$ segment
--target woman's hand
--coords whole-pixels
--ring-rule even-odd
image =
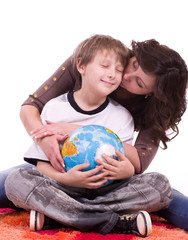
[[[80,125],[76,125],[64,122],[51,122],[47,120],[46,121],[46,125],[43,125],[39,128],[35,130],[30,132],[30,136],[34,139],[41,139],[47,136],[58,135],[67,136],[75,130],[80,127]]]
[[[46,125],[42,125],[38,128],[37,129],[30,132],[30,135],[33,139],[41,148],[54,168],[59,171],[64,172],[65,172],[64,167],[64,161],[61,155],[59,146],[59,142],[64,141],[68,136],[68,134],[66,134],[66,130],[69,134],[71,133],[80,126],[78,125],[74,125],[69,123],[63,122],[54,123],[47,120],[46,121]]]
[[[41,148],[54,168],[59,171],[61,172],[65,172],[64,167],[64,161],[61,155],[60,151],[59,142],[65,140],[67,136],[55,135],[51,135],[53,136],[46,136],[45,138],[39,139],[35,139],[36,142]]]
[[[86,171],[82,171],[86,168],[89,167],[89,163],[84,163],[79,165],[78,165],[69,170],[68,172],[61,174],[61,178],[63,179],[58,179],[59,182],[69,186],[75,187],[92,189],[96,189],[102,186],[107,180],[105,177],[108,175],[108,171],[102,172],[103,166],[96,166],[96,168],[91,170]]]
[[[113,158],[108,156],[105,154],[102,155],[105,161],[99,160],[97,160],[97,163],[103,166],[103,172],[108,172],[107,180],[116,180],[125,179],[129,178],[133,176],[135,171],[134,172],[134,167],[130,161],[124,155],[118,151],[116,151],[117,157],[118,155],[118,160],[114,159]]]

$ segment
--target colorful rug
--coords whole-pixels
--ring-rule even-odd
[[[64,228],[34,232],[30,232],[29,227],[29,213],[25,211],[21,211],[21,212],[10,209],[0,209],[0,239],[7,240],[13,240],[15,239],[20,240],[24,239],[25,240],[45,240],[43,239],[50,240],[132,240],[143,239],[135,235],[115,234],[108,234],[104,236],[100,234],[96,233],[82,233],[78,231],[72,229]],[[163,219],[153,215],[151,215],[152,218],[153,230],[152,234],[145,239],[156,240],[170,240],[174,239],[183,240],[188,240],[188,233],[169,224]]]

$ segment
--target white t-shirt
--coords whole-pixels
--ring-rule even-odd
[[[66,93],[50,100],[50,101],[46,103],[41,114],[41,119],[44,125],[46,120],[53,122],[66,122],[81,125],[91,125],[89,124],[101,125],[111,130],[116,133],[123,142],[127,142],[128,144],[132,144],[133,137],[134,133],[134,124],[133,119],[129,111],[123,107],[115,101],[109,98],[107,98],[105,102],[100,106],[96,109],[91,111],[85,111],[80,108],[74,100],[73,92],[69,92],[71,93]],[[34,160],[41,160],[48,161],[47,157],[39,146],[35,143],[33,143],[24,156],[24,159],[29,162],[33,164]]]

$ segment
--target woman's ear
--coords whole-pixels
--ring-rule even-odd
[[[85,66],[84,65],[80,65],[81,59],[82,58],[78,58],[76,65],[77,67],[78,72],[82,75],[84,75],[85,71]]]

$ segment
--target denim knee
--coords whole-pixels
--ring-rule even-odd
[[[172,200],[173,199],[172,194],[172,189],[169,181],[167,177],[164,175],[160,173],[152,172],[154,173],[147,173],[151,176],[150,177],[148,180],[149,185],[151,185],[153,189],[159,193],[160,195],[160,203],[163,208],[164,208],[168,207]]]

